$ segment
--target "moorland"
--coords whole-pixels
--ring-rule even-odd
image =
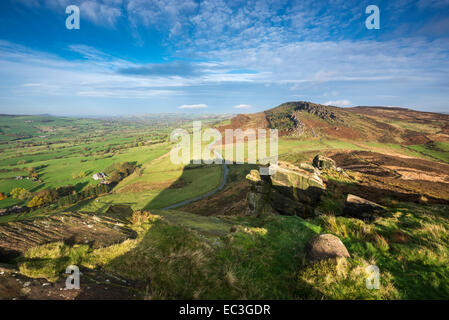
[[[386,299],[446,299],[449,292],[449,115],[398,108],[372,107],[339,108],[301,101],[285,103],[260,113],[223,116],[160,115],[123,118],[72,118],[47,116],[0,115],[0,297],[6,299]],[[251,185],[246,177],[258,164],[202,164],[174,165],[168,155],[173,145],[169,134],[176,128],[191,128],[191,121],[200,119],[207,126],[221,130],[254,128],[277,129],[279,133],[279,161],[299,167],[311,166],[316,155],[332,159],[336,168],[317,170],[327,190],[308,216],[273,211],[268,214],[254,214],[250,209]],[[307,241],[320,234],[336,235],[348,250],[350,257],[309,262],[307,251]],[[384,208],[383,213],[370,220],[344,214],[348,193],[372,201]],[[79,266],[82,272],[81,290],[65,290],[66,267],[72,264]],[[365,286],[365,268],[374,264],[380,268],[380,288],[372,291]]]

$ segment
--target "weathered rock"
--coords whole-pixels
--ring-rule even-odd
[[[122,219],[118,217],[112,217],[105,214],[99,215],[87,213],[68,213],[44,217],[37,218],[33,220],[24,220],[5,223],[0,225],[0,261],[5,262],[23,253],[30,248],[50,242],[62,241],[72,244],[89,244],[94,248],[106,247],[118,243],[122,242],[128,239],[137,237],[137,233],[129,227],[124,224]]]
[[[317,168],[316,168],[312,165],[305,163],[300,163],[299,168],[300,168],[309,172],[310,173],[317,173]]]
[[[315,171],[313,173],[284,162],[280,162],[276,169],[276,173],[271,176],[271,182],[273,191],[270,194],[270,198],[273,204],[274,209],[283,214],[289,215],[294,214],[304,217],[308,217],[318,203],[322,195],[326,188],[322,180]]]
[[[378,204],[354,195],[348,194],[346,199],[345,206],[343,211],[343,215],[352,217],[360,219],[367,221],[372,221],[381,214],[385,212],[386,209]]]
[[[321,170],[325,170],[332,169],[336,170],[336,162],[332,159],[325,157],[321,155],[316,155],[314,159],[313,160],[313,166]]]
[[[250,214],[256,216],[262,216],[270,214],[272,211],[269,201],[269,195],[271,187],[269,180],[269,176],[261,176],[258,170],[252,170],[246,177],[250,184],[250,191],[247,199],[248,201]]]
[[[251,214],[256,215],[266,214],[273,211],[272,209],[277,212],[284,215],[297,215],[303,217],[309,217],[313,215],[314,208],[318,203],[326,187],[316,171],[309,167],[306,170],[284,162],[279,162],[279,165],[270,165],[270,172],[275,172],[270,176],[261,176],[257,170],[253,170],[247,177],[251,185],[251,191],[248,196],[248,200]]]
[[[329,234],[321,234],[321,235],[314,237],[310,239],[306,246],[306,251],[308,259],[312,262],[316,262],[321,260],[335,258],[349,258],[350,256],[349,252],[339,238],[333,235]]]
[[[295,215],[300,216],[304,218],[310,216],[310,211],[304,204],[282,194],[275,189],[272,189],[270,193],[270,203],[273,208],[279,213],[283,215]]]
[[[30,209],[27,207],[21,207],[16,205],[10,208],[2,209],[0,211],[0,216],[3,216],[12,214],[16,214],[26,212]]]

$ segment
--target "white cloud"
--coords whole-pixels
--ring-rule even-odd
[[[105,27],[115,27],[118,20],[122,15],[122,0],[80,0],[76,1],[70,0],[43,0],[42,4],[51,9],[57,12],[64,12],[63,10],[69,5],[76,5],[80,8],[81,24],[82,29],[83,18],[97,25]],[[37,2],[37,0],[21,0],[19,1],[31,3]]]
[[[83,1],[80,6],[80,11],[84,17],[96,24],[110,27],[114,27],[118,19],[122,14],[121,9],[116,7],[115,8],[116,3],[112,2],[110,6],[106,0],[105,3],[101,3],[94,1]]]
[[[351,105],[352,104],[351,101],[347,100],[336,100],[334,101],[328,101],[323,104],[326,105],[342,107],[347,107]]]
[[[204,104],[194,104],[190,105],[182,105],[177,108],[181,109],[197,109],[208,108],[208,105]]]
[[[247,109],[252,108],[252,106],[247,104],[238,104],[240,105],[236,105],[232,108],[239,109]]]

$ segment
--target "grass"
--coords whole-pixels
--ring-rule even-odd
[[[170,143],[163,141],[168,140],[167,136],[174,127],[183,125],[186,120],[174,118],[167,119],[159,117],[129,121],[122,119],[115,121],[92,119],[61,118],[46,116],[0,116],[0,152],[2,156],[0,160],[0,192],[7,194],[14,188],[22,187],[34,193],[43,189],[54,188],[71,184],[78,190],[97,183],[91,178],[94,173],[102,171],[113,163],[129,161],[141,165],[156,159],[170,150]],[[27,180],[14,180],[17,175],[27,176],[26,168],[34,167],[42,182]],[[14,205],[24,205],[21,201],[9,199],[0,203],[0,209]],[[147,144],[149,138],[152,142]]]
[[[111,204],[129,204],[134,210],[149,209],[153,215],[143,215],[129,223],[139,236],[105,248],[94,249],[86,245],[70,245],[60,242],[41,245],[30,249],[16,260],[20,272],[27,276],[55,281],[69,264],[90,268],[97,268],[126,278],[146,281],[151,278],[153,299],[446,299],[449,295],[449,209],[445,206],[392,202],[386,214],[372,223],[341,216],[344,198],[342,194],[333,194],[323,198],[319,210],[323,214],[308,221],[295,216],[272,216],[261,219],[245,216],[228,216],[224,217],[202,216],[175,210],[157,210],[169,205],[201,195],[217,187],[221,183],[222,166],[210,166],[191,168],[171,163],[169,157],[163,157],[169,148],[168,143],[124,148],[108,152],[107,148],[135,141],[135,126],[131,126],[122,131],[115,127],[111,130],[105,123],[88,120],[70,121],[66,119],[28,118],[19,116],[18,124],[11,125],[3,131],[13,135],[20,133],[19,142],[12,140],[12,136],[0,136],[7,143],[0,145],[2,156],[0,168],[9,169],[45,165],[37,171],[45,183],[39,184],[26,180],[10,180],[18,171],[3,171],[0,176],[0,191],[7,191],[17,184],[31,190],[75,183],[81,188],[92,182],[89,176],[115,162],[136,161],[141,167],[118,185],[112,194],[76,204],[66,211],[105,212]],[[279,142],[280,158],[295,162],[306,160],[320,151],[329,149],[358,150],[366,148],[348,142],[329,140],[304,140],[281,138]],[[329,260],[312,265],[307,262],[305,247],[311,237],[321,233],[330,233],[340,237],[352,256],[345,260]],[[413,155],[423,155],[445,160],[449,150],[448,144],[442,144],[403,147],[395,144],[366,143],[367,147]],[[373,264],[379,267],[381,274],[381,290],[368,290],[365,285],[366,267]],[[24,215],[0,217],[1,222],[55,213],[40,209]],[[39,142],[38,135],[49,134],[50,149]],[[229,181],[239,180],[246,173],[240,169],[229,176]],[[75,143],[75,135],[69,132],[69,127],[82,135],[86,142]],[[18,142],[32,144],[21,149],[27,155],[21,156],[15,149]],[[0,202],[0,206],[8,206],[18,202],[9,198]],[[86,178],[73,178],[73,173],[86,172]],[[21,165],[16,164],[19,159],[29,162]],[[0,124],[8,125],[0,116]],[[105,139],[96,140],[99,134]]]
[[[105,212],[111,204],[129,204],[134,210],[149,209],[160,209],[204,194],[218,187],[221,182],[223,173],[221,166],[217,165],[185,170],[183,165],[176,166],[171,163],[169,157],[166,157],[149,163],[143,166],[143,175],[134,174],[126,179],[116,187],[116,192],[87,202],[81,203],[70,209],[71,211],[94,212]],[[176,185],[177,181],[183,182],[177,188],[169,188],[173,185]]]
[[[385,276],[390,279],[396,289],[395,297],[403,299],[440,299],[449,295],[449,249],[447,245],[449,238],[449,228],[447,207],[441,206],[422,206],[414,204],[400,204],[395,208],[391,208],[389,214],[372,224],[368,224],[356,219],[332,216],[323,216],[313,221],[324,228],[323,229],[340,237],[354,259],[360,259],[377,265]]]
[[[410,147],[399,145],[401,144],[387,143],[371,142],[367,142],[363,144],[369,148],[370,146],[372,149],[371,151],[377,152],[381,152],[381,153],[386,151],[389,152],[389,151],[399,153],[404,155],[419,158],[429,159],[426,156],[409,148]]]
[[[134,225],[139,234],[138,239],[126,241],[110,247],[93,250],[84,246],[69,247],[60,242],[44,245],[31,249],[19,260],[20,270],[23,274],[33,277],[44,277],[53,282],[69,263],[90,268],[102,268],[106,271],[132,279],[141,280],[152,279],[153,297],[157,299],[230,298],[287,298],[294,294],[294,287],[295,271],[300,262],[298,255],[308,237],[319,231],[318,227],[311,225],[297,217],[281,217],[261,223],[251,218],[238,218],[225,221],[212,217],[195,217],[191,214],[172,211],[164,212],[149,221]],[[240,226],[234,233],[229,233],[229,228],[234,222]]]
[[[448,210],[443,206],[426,206],[404,203],[399,203],[375,223],[366,223],[357,219],[324,215],[309,221],[293,216],[274,216],[261,219],[234,216],[226,217],[205,217],[174,210],[164,211],[154,210],[153,214],[131,226],[138,232],[138,238],[108,247],[94,250],[83,245],[70,247],[61,243],[49,244],[31,249],[19,260],[20,272],[33,277],[44,277],[52,281],[71,263],[88,268],[101,268],[107,272],[131,279],[144,281],[151,278],[153,299],[444,299],[449,293],[448,247],[449,237]],[[311,265],[306,260],[305,245],[312,236],[322,233],[331,233],[339,237],[348,249],[352,257],[345,260],[330,260]],[[368,290],[364,284],[368,276],[366,269],[371,264],[380,268],[380,290]]]
[[[433,142],[428,144],[408,146],[410,147],[409,148],[427,156],[429,156],[440,161],[444,162],[449,163],[449,143],[445,142]]]
[[[90,249],[88,245],[80,245],[71,247],[61,242],[55,242],[29,249],[19,261],[19,271],[25,275],[34,278],[45,278],[50,281],[56,281],[58,278],[60,273],[64,271],[67,266],[72,265],[78,265],[81,263],[82,259]]]

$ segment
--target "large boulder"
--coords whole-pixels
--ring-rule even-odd
[[[348,194],[346,199],[345,206],[343,210],[343,215],[352,217],[364,220],[369,222],[373,220],[386,211],[384,207],[380,205],[360,197],[356,196],[352,194]]]
[[[314,202],[319,199],[319,198],[326,187],[316,171],[312,172],[290,164],[285,162],[280,162],[272,172],[276,172],[271,176],[271,184],[276,190],[285,195],[290,197],[295,200],[303,202]],[[273,164],[270,168],[274,166]]]
[[[336,164],[336,162],[332,159],[325,157],[321,155],[316,155],[314,159],[313,160],[313,166],[321,170],[335,170],[337,169]]]
[[[252,170],[246,177],[250,184],[250,191],[247,198],[249,206],[249,211],[250,215],[259,216],[263,216],[267,215],[272,212],[269,200],[269,195],[271,188],[269,178],[269,176],[260,175],[259,170]]]
[[[321,260],[335,258],[348,258],[351,256],[345,246],[339,238],[333,235],[329,234],[321,234],[310,239],[306,246],[306,251],[308,259],[312,262],[316,262]]]
[[[305,165],[298,167],[285,162],[280,162],[276,165],[270,165],[269,171],[273,173],[271,176],[261,175],[257,170],[253,170],[246,177],[250,184],[251,188],[248,198],[250,213],[257,216],[264,215],[274,211],[284,215],[297,215],[305,218],[313,215],[314,210],[326,188],[317,171],[309,166]]]

